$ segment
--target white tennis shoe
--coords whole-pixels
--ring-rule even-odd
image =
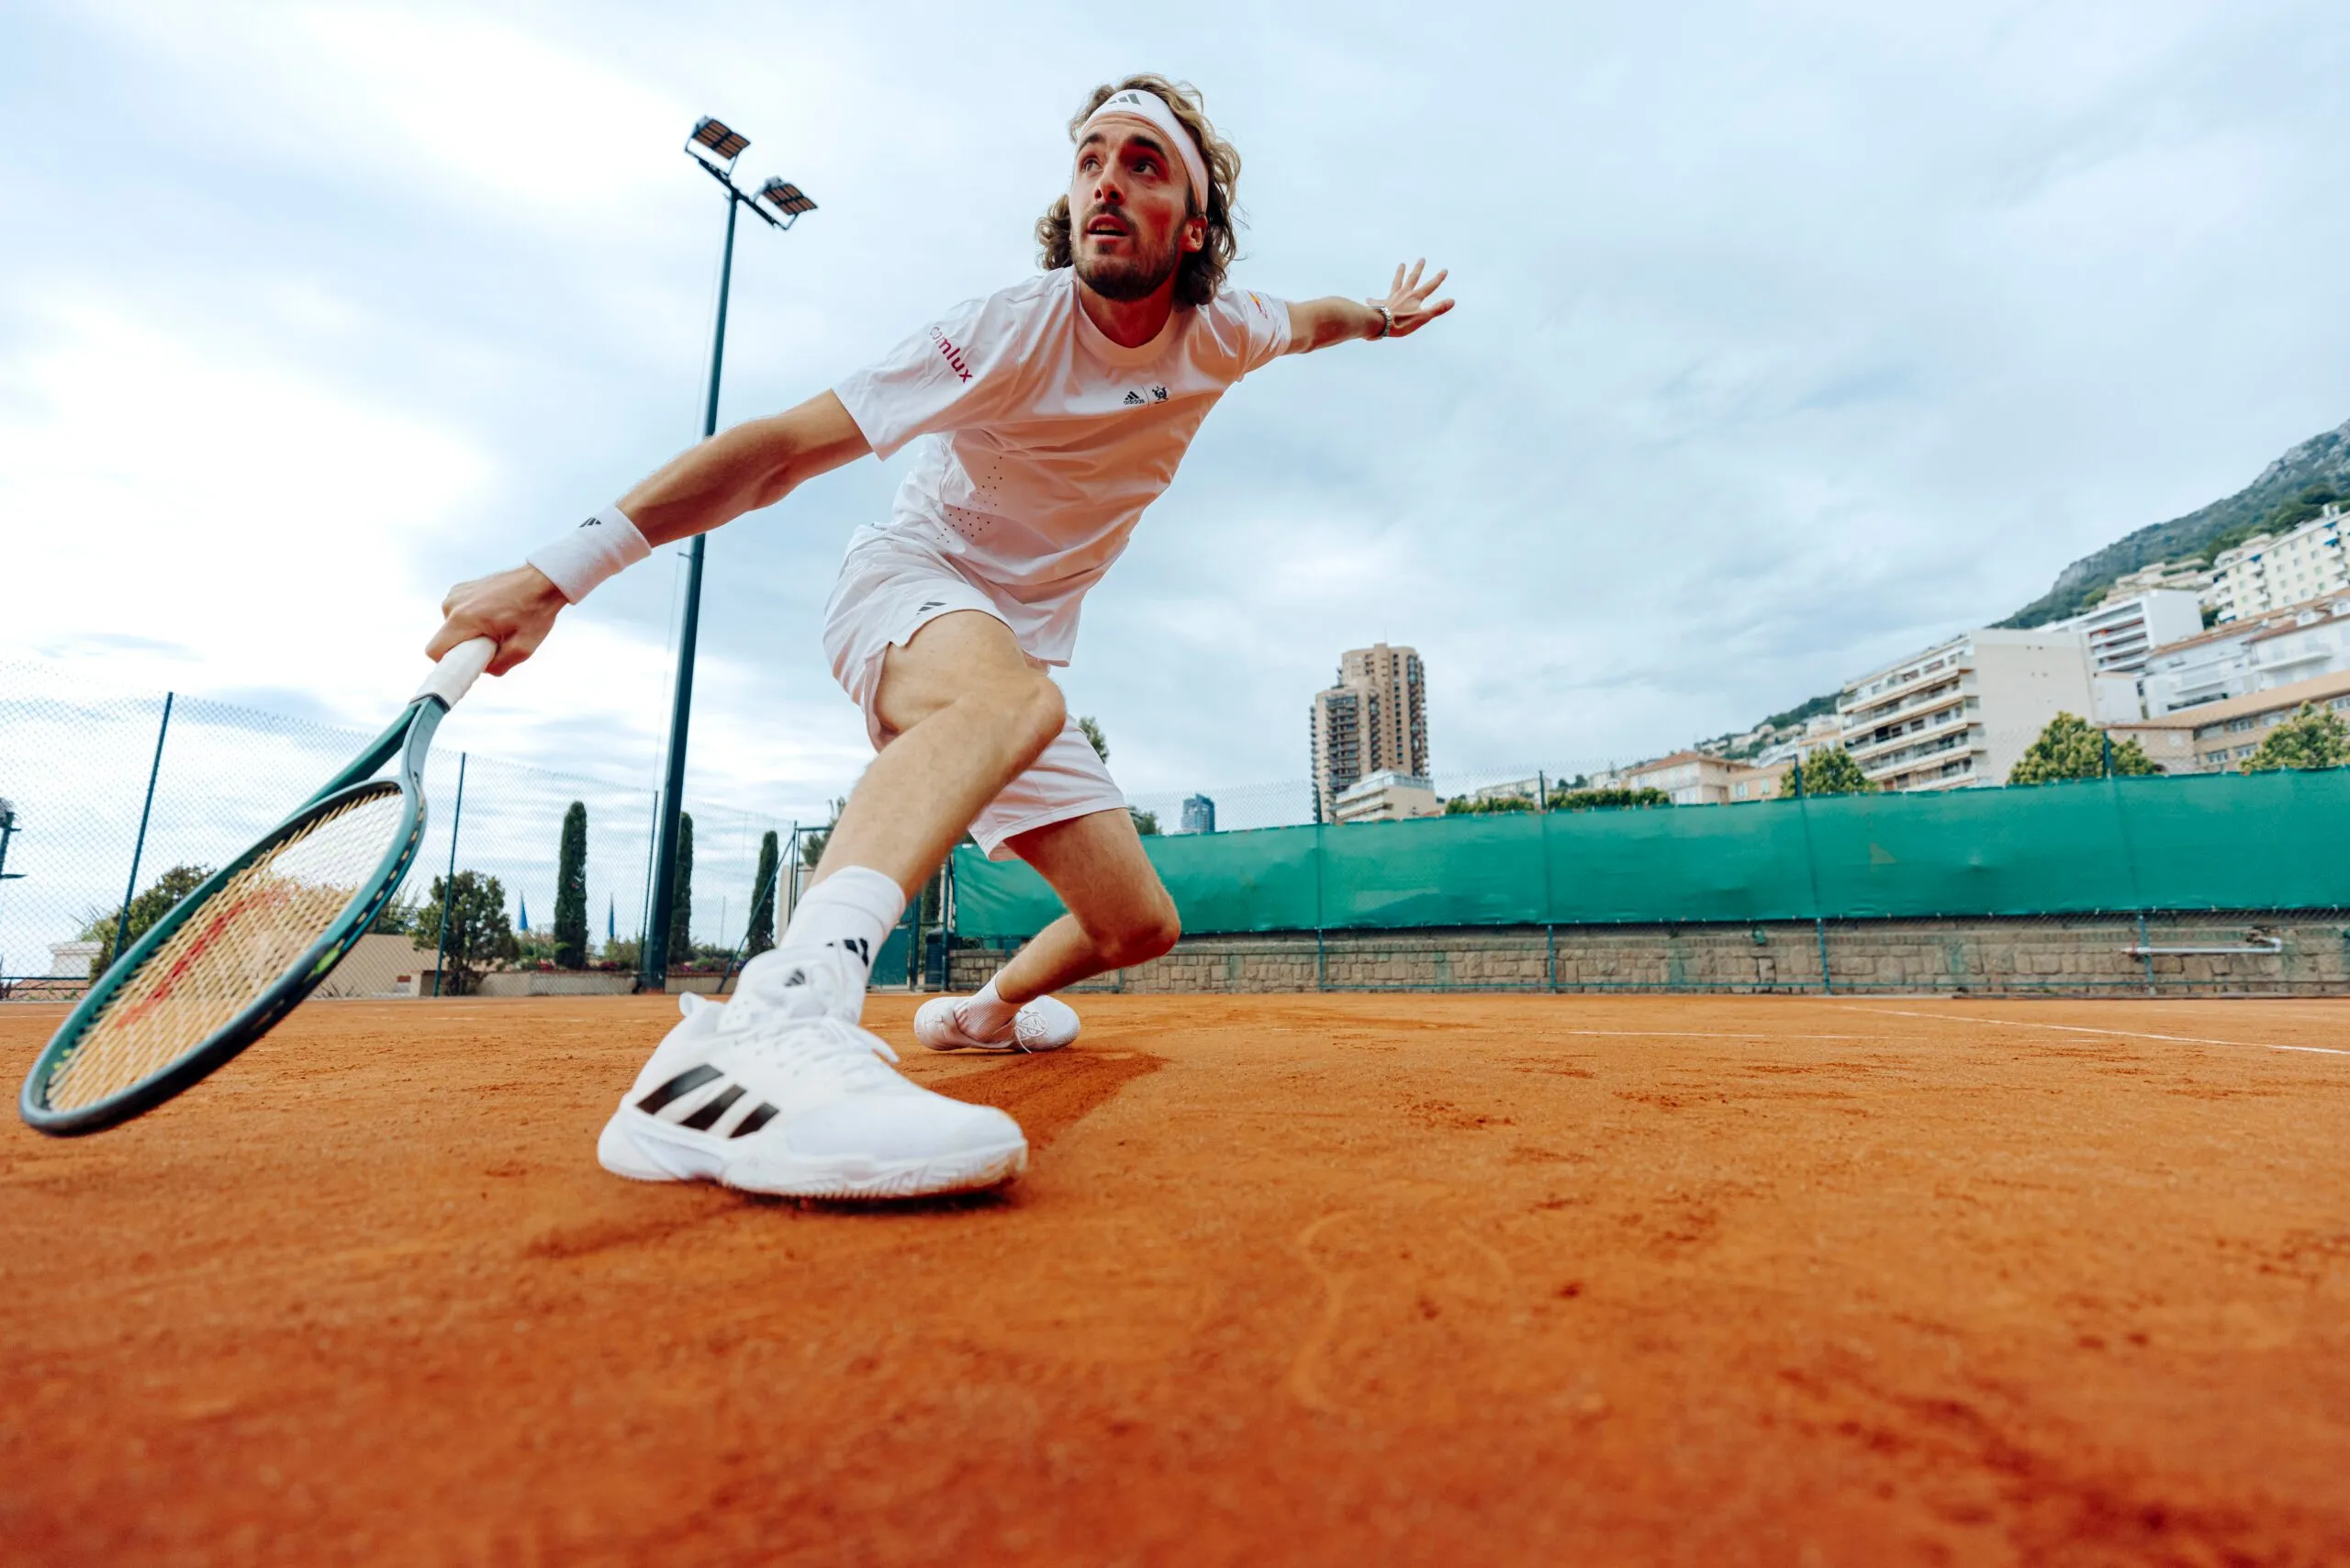
[[[983,1038],[971,1032],[963,1022],[961,1007],[967,998],[937,997],[923,1003],[917,1011],[913,1025],[917,1041],[933,1051],[1040,1052],[1063,1048],[1075,1041],[1080,1030],[1077,1012],[1056,997],[1040,996],[1020,1005],[1011,1027],[998,1037]]]
[[[890,1069],[896,1053],[855,1022],[863,1002],[860,977],[844,956],[825,950],[804,954],[765,953],[744,967],[740,993],[722,1006],[690,994],[680,999],[684,1018],[657,1047],[599,1137],[599,1162],[614,1174],[640,1181],[707,1180],[754,1193],[826,1198],[904,1198],[989,1188],[1023,1171],[1028,1148],[1019,1126],[1002,1110],[958,1102],[918,1087]]]

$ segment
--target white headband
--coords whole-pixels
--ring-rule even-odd
[[[1192,136],[1165,100],[1154,92],[1130,88],[1114,93],[1089,116],[1077,132],[1080,145],[1101,119],[1121,118],[1140,119],[1157,129],[1186,169],[1199,210],[1206,212],[1210,187],[1206,166]]]

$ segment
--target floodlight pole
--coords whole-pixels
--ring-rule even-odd
[[[681,619],[663,790],[660,799],[651,919],[641,942],[638,991],[666,991],[670,927],[676,895],[682,796],[688,745],[706,537],[697,533],[688,545],[687,586]],[[722,170],[697,156],[697,162],[720,183],[728,196],[727,221],[702,433],[705,442],[716,432],[731,283],[731,271],[739,209],[745,206],[774,228],[787,230],[791,226],[769,216]]]

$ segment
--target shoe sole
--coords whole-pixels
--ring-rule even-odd
[[[825,1159],[748,1153],[734,1156],[625,1105],[606,1125],[597,1145],[599,1164],[612,1174],[641,1182],[711,1181],[736,1190],[782,1196],[844,1199],[909,1199],[981,1190],[1006,1182],[1024,1172],[1028,1151],[1024,1137],[1002,1145],[899,1161],[843,1158]]]

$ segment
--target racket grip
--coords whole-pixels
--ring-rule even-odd
[[[415,693],[415,697],[438,696],[445,708],[453,708],[485,670],[497,651],[497,642],[486,637],[469,640],[445,653]]]

